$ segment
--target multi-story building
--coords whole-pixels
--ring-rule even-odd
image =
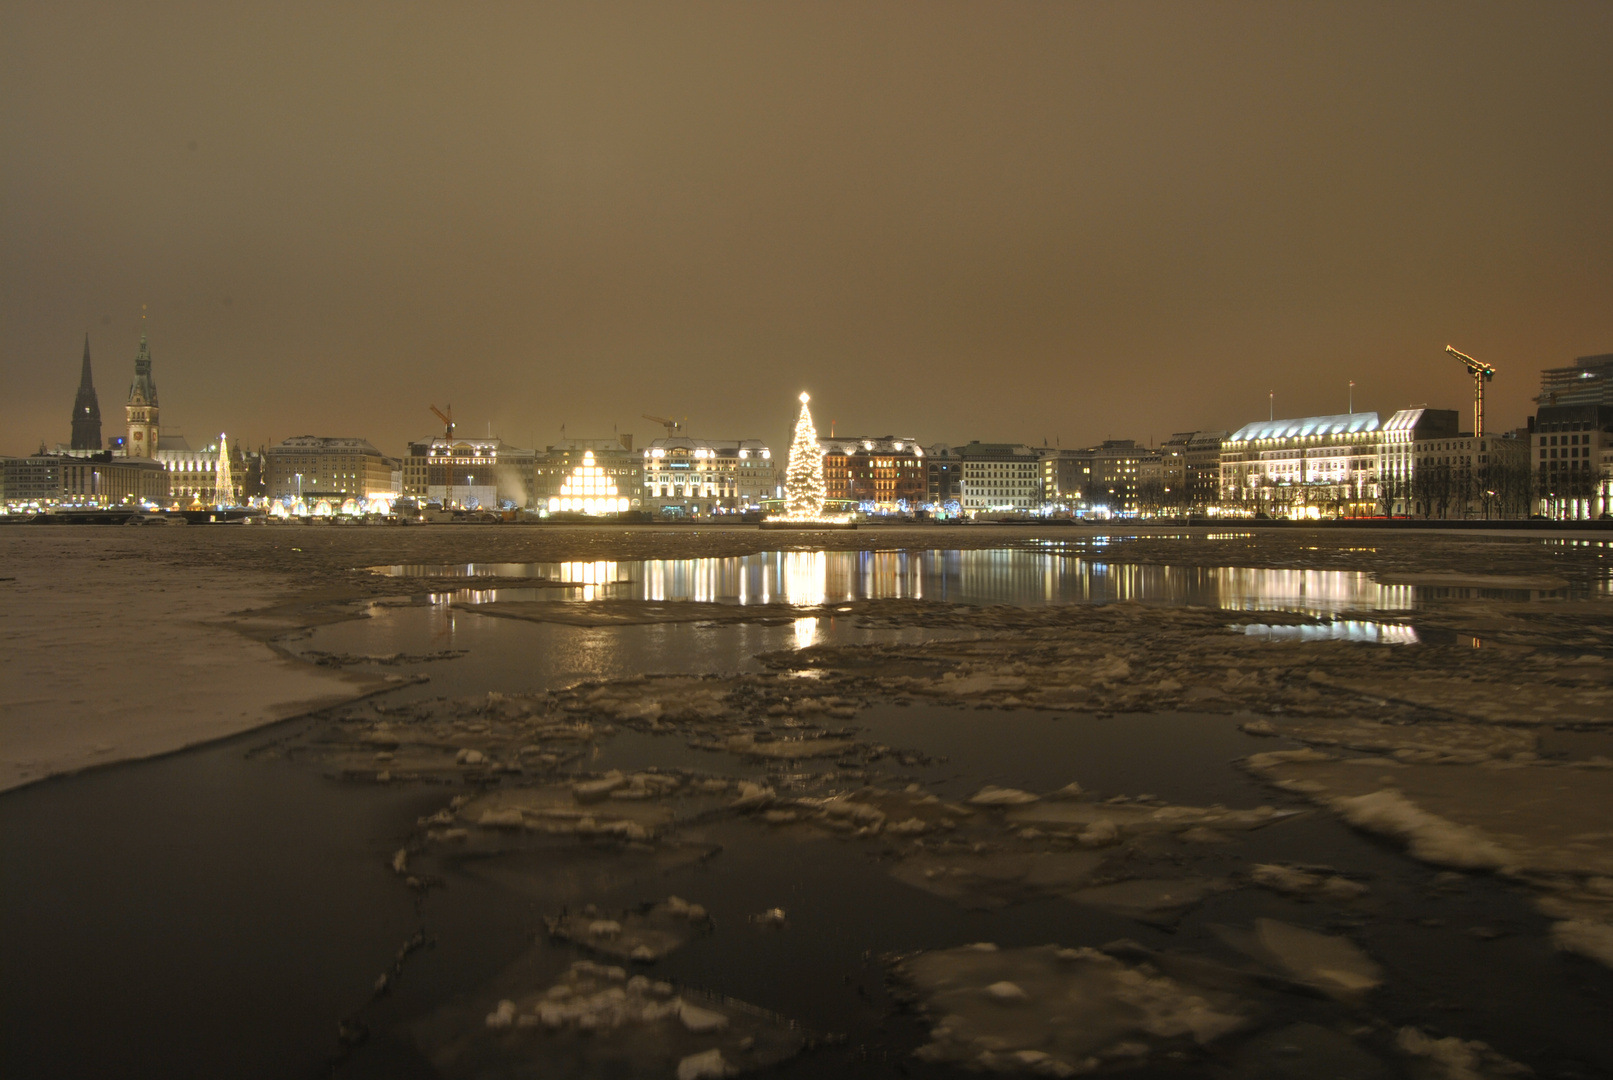
[[[535,452],[509,445],[496,437],[484,439],[438,436],[412,441],[401,463],[399,482],[401,494],[422,504],[435,503],[445,508],[474,509],[526,508],[535,506]],[[388,463],[383,490],[390,490],[392,465]]]
[[[8,508],[21,508],[53,506],[60,501],[62,489],[61,468],[70,459],[67,455],[46,454],[42,445],[40,453],[24,457],[11,457],[3,459],[5,501]]]
[[[632,450],[630,434],[613,439],[572,439],[551,445],[535,455],[532,476],[533,506],[552,512],[612,513],[643,509],[644,458],[642,452]],[[588,506],[588,499],[595,500],[592,511]],[[614,508],[605,503],[606,499],[615,501]]]
[[[1535,399],[1538,406],[1547,407],[1578,405],[1596,405],[1613,406],[1613,353],[1579,357],[1572,366],[1542,370],[1542,391]]]
[[[308,502],[319,500],[335,502],[380,500],[389,501],[396,495],[392,488],[392,461],[364,438],[299,436],[286,439],[264,451],[265,488],[271,500]]]
[[[1397,411],[1382,427],[1376,483],[1378,513],[1439,518],[1519,517],[1528,512],[1530,485],[1527,430],[1479,436],[1458,430],[1458,411],[1417,408]]]
[[[755,439],[713,441],[676,436],[654,440],[641,451],[642,474],[642,507],[665,518],[742,512],[760,509],[764,501],[781,497],[779,474],[769,447]]]
[[[930,476],[924,449],[916,439],[887,436],[879,437],[818,439],[824,457],[825,497],[828,502],[843,502],[866,512],[886,513],[916,511],[927,501]]]
[[[925,449],[926,475],[926,490],[925,503],[931,512],[942,515],[956,513],[961,507],[961,473],[962,463],[951,446],[938,442]]]
[[[1435,477],[1439,468],[1447,463],[1460,472],[1473,448],[1454,449],[1460,439],[1458,411],[1412,408],[1396,411],[1376,432],[1377,457],[1366,480],[1375,492],[1375,511],[1388,516],[1410,516],[1418,514],[1421,506],[1423,516],[1441,516],[1430,512],[1437,506],[1442,508],[1451,496],[1441,494]],[[1462,453],[1461,462],[1446,462],[1447,458]]]
[[[242,485],[246,475],[246,462],[238,447],[230,447],[227,438],[221,434],[218,441],[193,450],[187,439],[179,435],[160,435],[154,459],[169,471],[169,498],[182,507],[197,505],[203,506],[240,505],[243,498]]]
[[[1152,450],[1128,440],[1107,440],[1090,450],[1092,474],[1087,501],[1089,511],[1105,511],[1114,515],[1132,515],[1138,513],[1141,473],[1144,463],[1156,456]]]
[[[1544,370],[1531,442],[1537,511],[1549,517],[1563,519],[1595,518],[1613,515],[1613,353],[1578,358],[1571,367]]]
[[[1041,483],[1044,502],[1057,510],[1072,511],[1085,509],[1091,487],[1093,463],[1093,449],[1044,449],[1040,455]]]
[[[1537,512],[1555,519],[1587,519],[1613,514],[1613,404],[1578,404],[1543,406],[1538,409],[1531,438],[1531,454],[1534,464]]]
[[[4,459],[4,500],[8,507],[94,506],[101,507],[134,504],[161,506],[170,502],[167,470],[159,463],[144,459],[118,456],[105,451],[97,454],[62,455],[41,453],[29,457]]]
[[[1283,516],[1370,516],[1376,507],[1376,487],[1382,423],[1374,411],[1250,423],[1229,436],[1221,445],[1219,466],[1222,506]]]
[[[1400,410],[1381,423],[1377,413],[1357,413],[1250,424],[1225,440],[1221,453],[1222,498],[1224,507],[1284,516],[1416,516],[1436,518],[1519,517],[1528,507],[1528,442],[1519,431],[1480,437],[1459,430],[1460,414],[1455,410],[1413,408]]]
[[[1162,506],[1191,512],[1218,505],[1220,498],[1220,457],[1222,441],[1230,434],[1222,430],[1175,433],[1159,448],[1161,461]]]
[[[1173,459],[1174,455],[1162,448],[1140,448],[1136,459],[1135,482],[1137,512],[1146,516],[1179,516],[1183,509],[1181,502],[1183,495],[1179,482],[1174,486],[1169,478],[1184,470]]]
[[[1033,513],[1042,506],[1041,462],[1038,452],[1027,445],[972,442],[954,449],[960,460],[960,502],[963,514],[971,517],[987,513]]]

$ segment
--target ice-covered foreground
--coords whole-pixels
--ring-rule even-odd
[[[1476,541],[1384,539],[1378,552],[1304,549],[1290,537],[1272,542],[1184,541],[1178,555],[1313,563],[1418,579],[1415,609],[1371,612],[1378,635],[1334,634],[1332,615],[1111,605],[1023,608],[870,600],[801,612],[539,602],[459,616],[518,634],[607,635],[670,623],[710,636],[791,615],[857,630],[858,645],[813,632],[744,671],[641,676],[447,694],[417,684],[426,662],[464,656],[451,628],[403,654],[391,646],[298,644],[322,680],[341,668],[370,681],[401,674],[410,690],[343,706],[256,743],[253,758],[290,758],[361,789],[419,793],[423,812],[400,821],[382,872],[416,897],[423,925],[376,983],[372,1002],[340,1027],[350,1050],[366,1031],[392,1032],[443,1075],[724,1076],[756,1068],[968,1069],[1052,1076],[1150,1066],[1216,1076],[1500,1077],[1525,1073],[1588,1075],[1613,1067],[1613,1056],[1530,1008],[1567,1013],[1604,990],[1613,953],[1609,812],[1613,672],[1600,552],[1495,546],[1492,576],[1473,571]],[[333,618],[363,617],[379,594],[423,586],[359,575],[373,564],[464,560],[468,552],[373,551],[337,530],[286,530],[271,555],[243,574],[241,554],[264,540],[219,536],[218,573],[237,575],[246,631],[270,637]],[[1056,757],[1003,742],[1027,715],[1054,721],[1099,748],[1099,733],[1176,731],[1180,744],[1140,747],[1123,783],[1112,770],[1125,755]],[[510,918],[527,919],[518,947],[481,945],[474,986],[434,997],[424,972],[463,971],[451,927]],[[542,562],[568,543],[606,557],[655,548],[665,536],[537,535],[533,551],[499,550],[510,561]],[[895,994],[850,1011],[827,1006],[852,984],[843,960],[847,933]],[[524,539],[422,530],[373,544],[444,548],[451,538],[510,550]],[[182,542],[157,559],[143,536],[156,582],[192,574]],[[1524,1001],[1501,1014],[1484,994],[1490,963]],[[743,547],[736,535],[683,536],[702,555]],[[1510,596],[1549,579],[1567,581],[1577,599]],[[747,977],[750,955],[794,958],[775,972]],[[178,627],[215,609],[180,604],[160,609]],[[338,1072],[387,1071],[360,1047]],[[1153,560],[1166,542],[1139,540],[1129,550]],[[194,629],[259,648],[237,630]],[[854,1055],[833,1038],[850,1027],[860,1041]],[[178,662],[151,652],[147,676]]]

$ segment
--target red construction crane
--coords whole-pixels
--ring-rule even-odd
[[[446,413],[438,409],[433,403],[430,407],[430,411],[436,415],[443,423],[445,427],[445,438],[453,439],[455,425],[452,419],[452,408],[450,403],[447,407]]]

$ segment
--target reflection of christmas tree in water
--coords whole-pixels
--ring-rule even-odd
[[[822,453],[808,406],[809,395],[804,392],[800,395],[801,406],[789,454],[785,482],[785,511],[788,518],[817,518],[822,516],[825,493]]]

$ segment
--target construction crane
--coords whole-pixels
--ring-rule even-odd
[[[1474,438],[1483,437],[1483,407],[1485,383],[1493,379],[1496,369],[1492,366],[1481,362],[1447,344],[1446,351],[1461,360],[1475,380],[1475,425]]]
[[[443,423],[445,428],[445,438],[449,439],[453,438],[455,425],[452,419],[452,409],[451,404],[448,405],[446,413],[432,404],[429,410],[436,415]]]
[[[655,423],[663,425],[666,430],[666,437],[670,439],[683,427],[683,423],[678,421],[648,414],[641,414],[643,418]]]

